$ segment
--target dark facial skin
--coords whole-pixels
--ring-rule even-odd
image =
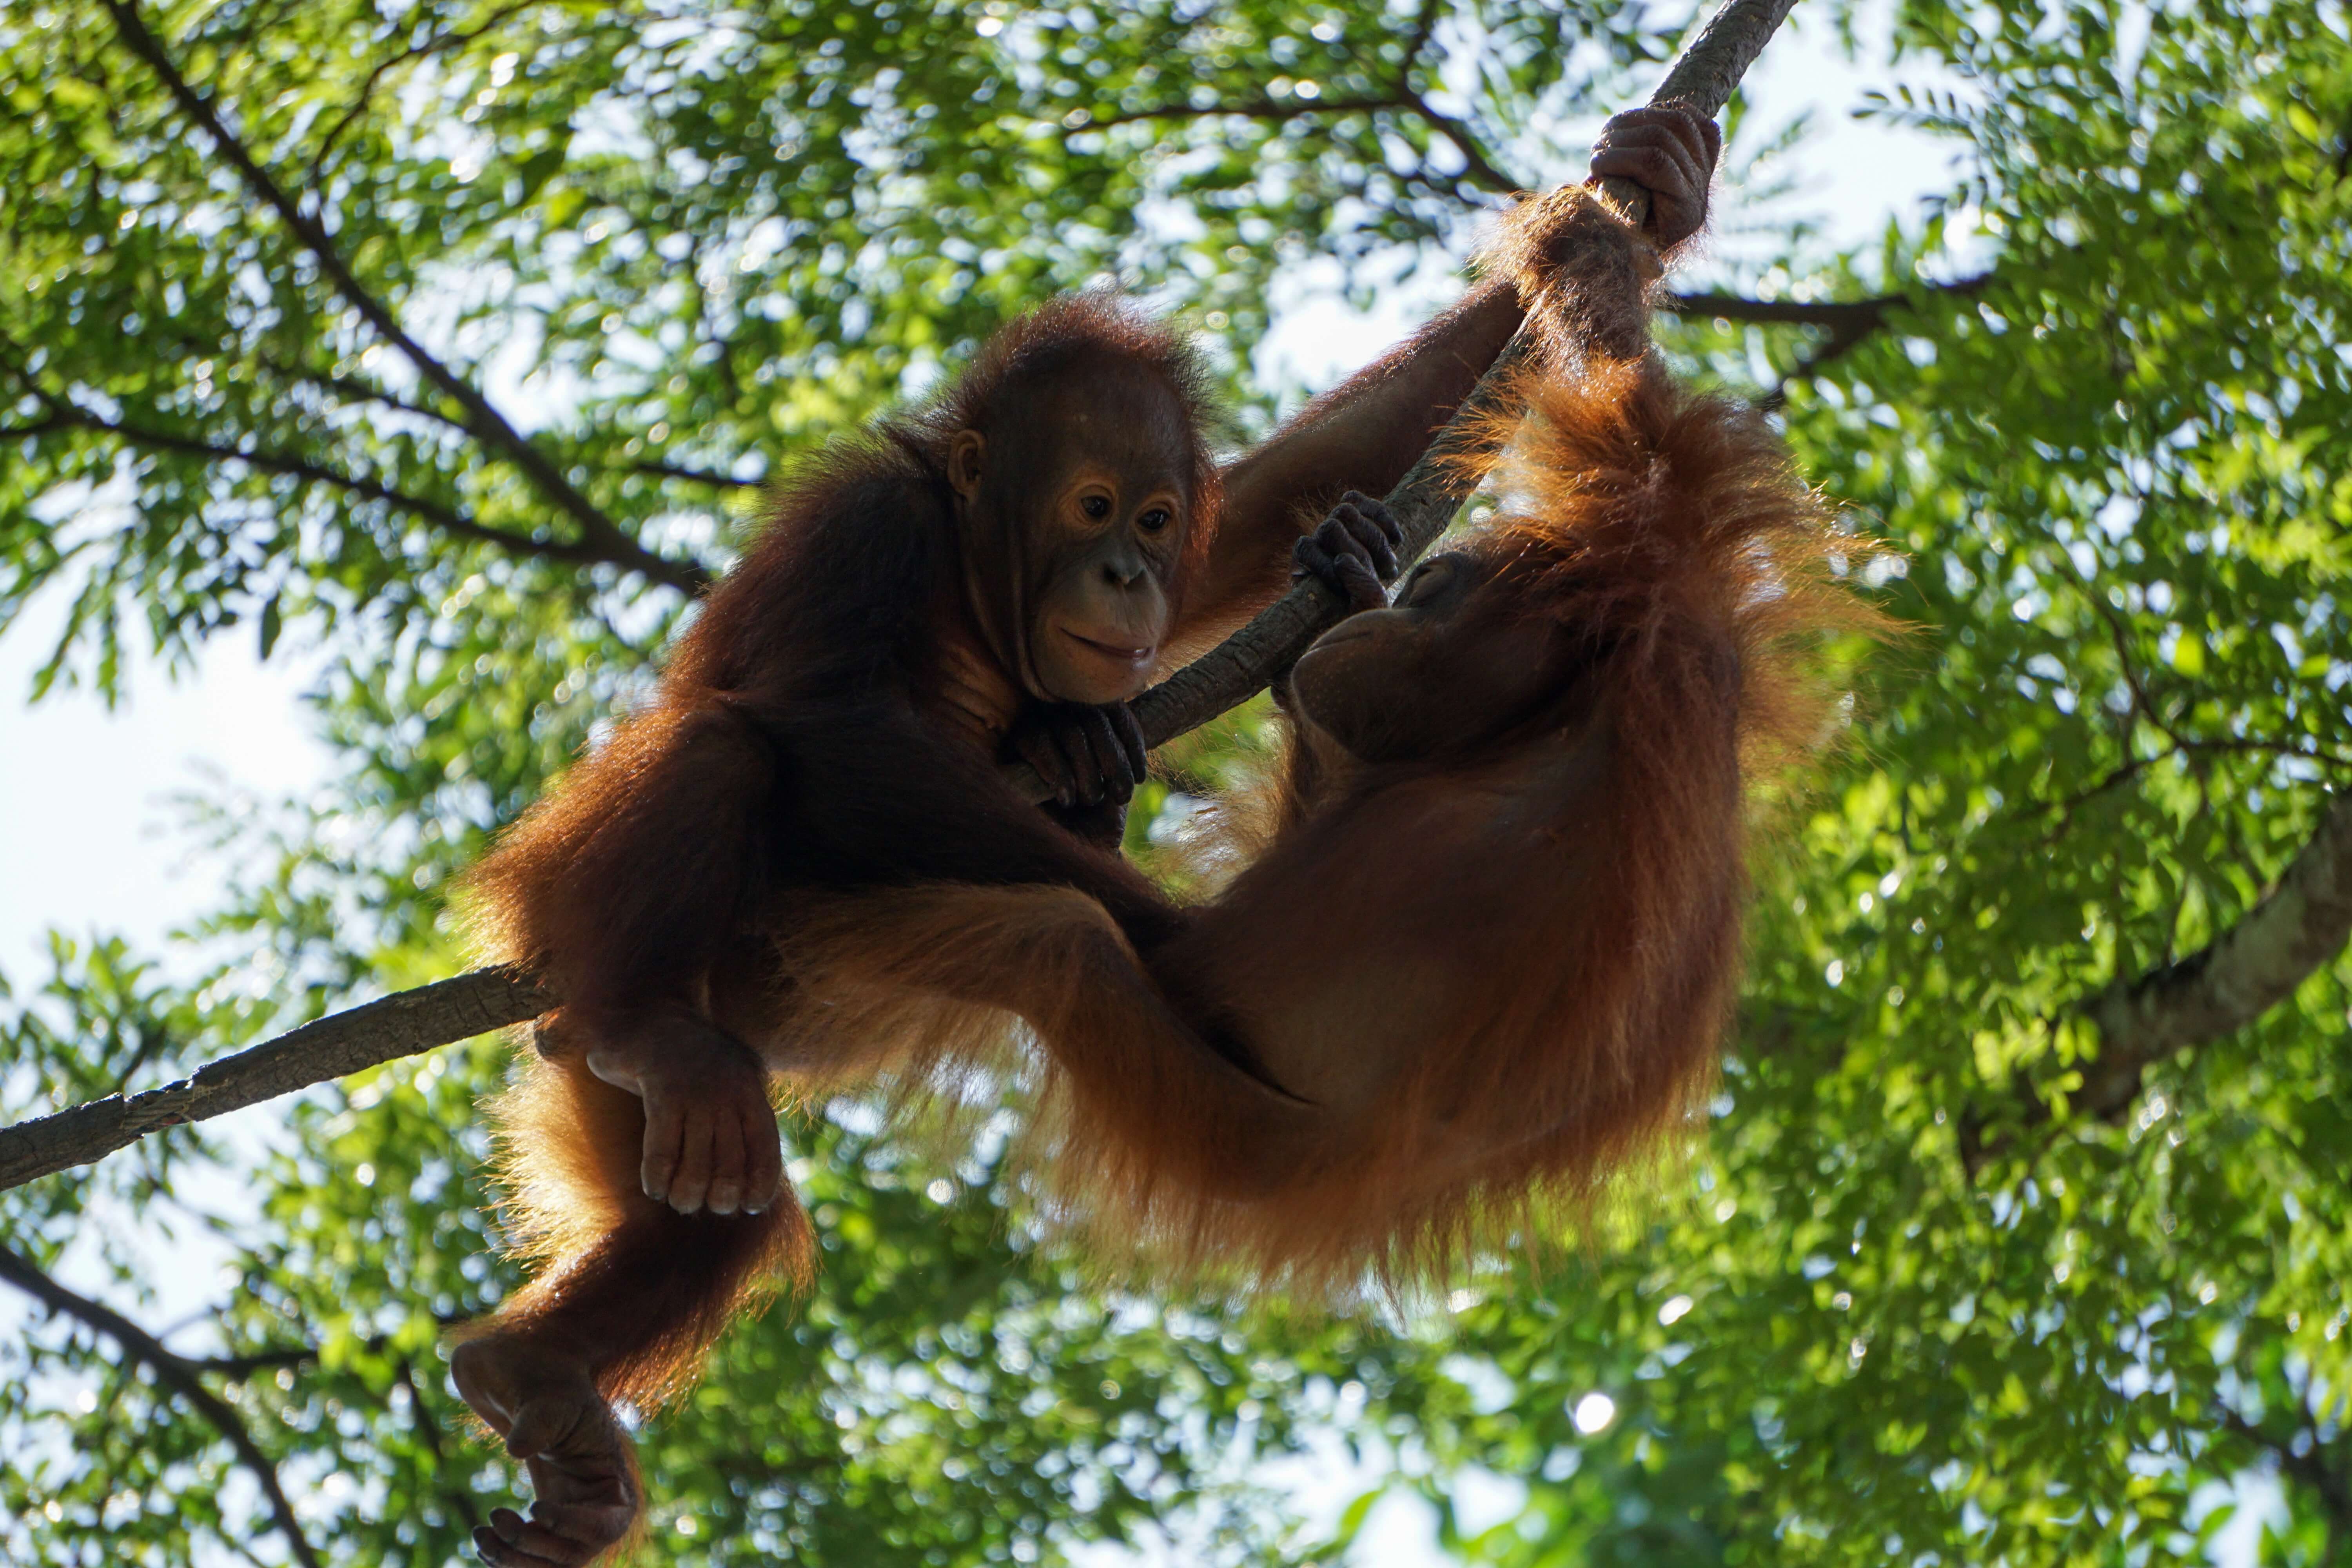
[[[1141,377],[1097,373],[1076,376],[1034,400],[1026,411],[1034,427],[992,443],[979,431],[960,432],[950,448],[950,480],[967,505],[1006,506],[1017,518],[1026,562],[1026,670],[1015,672],[1035,698],[1050,702],[1097,705],[1124,701],[1148,685],[1172,616],[1168,591],[1192,526],[1190,430],[1173,393]]]
[[[1297,662],[1291,676],[1295,711],[1355,757],[1373,763],[1461,752],[1502,731],[1538,706],[1559,686],[1561,652],[1555,627],[1485,612],[1496,568],[1475,553],[1457,552],[1429,557],[1406,579],[1393,605],[1359,612],[1319,638]]]

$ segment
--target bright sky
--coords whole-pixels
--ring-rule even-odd
[[[135,663],[125,704],[110,714],[85,692],[56,694],[36,708],[24,702],[35,672],[52,647],[62,606],[41,601],[0,632],[0,972],[20,985],[46,974],[47,931],[119,933],[151,952],[169,930],[212,907],[224,886],[219,866],[196,858],[172,797],[184,792],[217,793],[222,781],[268,800],[302,794],[328,777],[331,758],[310,732],[299,700],[308,672],[299,653],[259,665],[252,635],[245,627],[206,650],[195,670],[175,680],[147,660]],[[1801,114],[1811,113],[1815,130],[1793,168],[1800,188],[1770,212],[1820,218],[1832,246],[1871,241],[1891,218],[1913,220],[1927,195],[1948,188],[1955,173],[1950,144],[1853,117],[1869,89],[1924,80],[1917,69],[1849,65],[1830,46],[1827,12],[1800,7],[1748,79],[1750,121],[1727,167]],[[1368,319],[1317,293],[1313,276],[1303,280],[1263,349],[1261,363],[1288,383],[1326,386],[1408,331],[1442,296],[1401,300]],[[1356,1554],[1361,1568],[1431,1568],[1441,1563],[1424,1506],[1393,1497],[1374,1511]],[[1334,1447],[1329,1453],[1286,1466],[1283,1479],[1318,1523],[1329,1524],[1370,1479]],[[2217,1563],[2247,1563],[2263,1521],[2282,1515],[2273,1484],[2257,1479],[2239,1494],[2242,1510],[2214,1546]],[[1504,1478],[1471,1476],[1460,1490],[1472,1524],[1494,1523],[1516,1510],[1518,1488]],[[1718,189],[1717,223],[1740,223],[1740,192]],[[0,1332],[16,1318],[16,1302],[0,1300]],[[1087,1559],[1106,1568],[1129,1557],[1106,1552]],[[1705,287],[1705,260],[1685,281]],[[200,1283],[212,1268],[175,1270]]]

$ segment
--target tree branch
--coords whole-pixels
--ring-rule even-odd
[[[303,1532],[276,1468],[232,1408],[205,1387],[194,1367],[151,1334],[107,1307],[68,1289],[15,1251],[0,1244],[0,1277],[56,1311],[72,1318],[114,1340],[128,1355],[150,1367],[158,1382],[173,1391],[222,1435],[262,1488],[277,1527],[298,1561],[309,1568],[320,1568],[320,1558]]]
[[[325,163],[336,142],[365,110],[384,73],[403,64],[425,58],[449,47],[474,42],[528,7],[529,0],[520,0],[496,8],[474,28],[446,30],[377,63],[366,75],[350,105],[322,136],[310,163],[309,176],[315,184],[322,176]]]
[[[360,378],[304,368],[257,354],[251,362],[258,368],[288,380],[331,391],[349,401],[374,404],[467,435],[473,434],[465,422],[427,405],[405,399]]]
[[[2328,1518],[2331,1538],[2352,1538],[2352,1475],[2328,1463],[2331,1446],[2315,1440],[2307,1452],[2296,1454],[2290,1440],[2279,1439],[2224,1405],[2217,1407],[2221,1425],[2265,1454],[2284,1474],[2311,1489]]]
[[[349,474],[289,454],[216,445],[198,437],[105,419],[73,405],[60,405],[49,427],[76,427],[114,435],[135,446],[244,464],[263,470],[320,483],[406,511],[452,535],[489,544],[512,553],[582,564],[608,563],[635,570],[633,560],[613,557],[594,543],[537,540],[484,525],[441,503],[394,489],[367,477]]]
[[[1286,103],[1269,99],[1235,103],[1222,102],[1202,107],[1185,103],[1173,103],[1098,116],[1087,111],[1087,120],[1077,125],[1066,127],[1071,134],[1146,121],[1227,117],[1275,121],[1284,121],[1311,114],[1360,112],[1405,109],[1412,106],[1402,98],[1296,99]]]
[[[1879,327],[1889,310],[1914,303],[1911,295],[1893,294],[1850,300],[1770,300],[1716,292],[1670,293],[1661,300],[1660,308],[1683,316],[1717,316],[1732,321],[1766,324],[1788,324],[1822,327],[1834,333],[1868,331]]]
[[[1300,98],[1286,103],[1265,98],[1244,102],[1196,106],[1190,103],[1172,103],[1097,117],[1083,110],[1077,123],[1063,122],[1069,134],[1147,120],[1233,117],[1280,121],[1310,115],[1392,110],[1414,112],[1453,142],[1465,160],[1464,174],[1484,188],[1503,195],[1524,189],[1524,185],[1496,165],[1481,141],[1459,119],[1436,111],[1411,84],[1412,73],[1432,37],[1437,16],[1434,4],[1423,4],[1389,96],[1344,99]]]
[[[390,1061],[529,1020],[561,1001],[543,983],[492,968],[397,994],[310,1023],[257,1047],[206,1065],[186,1079],[127,1098],[116,1095],[0,1130],[0,1190],[100,1158],[163,1128],[202,1121]]]
[[[1928,285],[1910,291],[1851,300],[1809,301],[1773,301],[1718,293],[1672,294],[1665,297],[1659,307],[1683,316],[1711,317],[1754,323],[1801,325],[1824,329],[1827,337],[1759,403],[1769,411],[1785,404],[1789,384],[1811,377],[1885,326],[1892,314],[1904,310],[1917,310],[1935,298],[1969,298],[1993,284],[1996,276],[1990,270],[1964,279]]]
[[[2087,1120],[2119,1122],[2139,1099],[2149,1066],[2226,1037],[2255,1022],[2352,942],[2352,792],[2333,796],[2316,828],[2272,886],[2238,922],[2195,953],[2135,978],[2118,980],[2074,1010],[2098,1031],[2097,1055],[2083,1066],[2081,1085],[2068,1100],[2070,1114]],[[2053,1121],[2053,1110],[2021,1075],[2011,1081],[2016,1121],[1999,1131],[1990,1113],[1964,1113],[1958,1132],[1962,1164],[1971,1177],[2011,1145],[2015,1128],[2042,1126]]]
[[[1465,174],[1486,188],[1502,195],[1516,192],[1524,187],[1495,164],[1481,142],[1455,118],[1439,114],[1412,85],[1412,73],[1433,39],[1439,16],[1438,0],[1422,0],[1395,78],[1395,90],[1416,113],[1452,140],[1465,160]]]
[[[223,122],[207,100],[198,96],[138,13],[135,0],[101,0],[125,46],[153,70],[176,103],[233,167],[254,195],[276,213],[314,258],[337,291],[381,338],[394,345],[428,379],[465,412],[467,431],[520,468],[537,488],[574,521],[603,560],[628,562],[631,570],[690,594],[708,584],[709,574],[697,563],[670,560],[645,548],[579,491],[554,463],[519,432],[479,391],[410,338],[386,306],[360,283],[320,220],[307,215]]]
[[[2112,1121],[2137,1100],[2147,1066],[2241,1029],[2285,999],[2352,939],[2352,793],[2335,795],[2314,833],[2270,889],[2237,923],[2201,950],[2148,974],[2112,985],[2083,1010],[2099,1030],[2100,1047],[2074,1101],[2085,1114]]]
[[[111,1097],[0,1130],[0,1190],[102,1157],[163,1127],[203,1120],[375,1065],[527,1020],[560,1004],[562,997],[542,981],[505,970],[485,970],[393,996],[326,1018],[201,1069],[186,1080],[128,1099]],[[1206,656],[1138,699],[1134,709],[1149,744],[1156,746],[1249,700],[1266,686],[1322,631],[1344,617],[1345,607],[1331,590],[1309,577]],[[1406,533],[1406,561],[1424,551],[1451,520],[1491,457],[1480,434],[1510,399],[1519,370],[1534,350],[1525,335],[1506,348],[1412,470],[1386,500]],[[1715,115],[1795,0],[1728,0],[1654,94],[1653,102],[1680,99]],[[1601,193],[1638,221],[1647,218],[1646,194],[1625,181],[1604,181]],[[1006,769],[1008,779],[1040,802],[1052,795],[1034,771],[1021,765]]]
[[[746,479],[714,471],[695,468],[660,461],[642,461],[633,465],[634,471],[650,476],[667,478],[717,488],[760,489],[768,482],[765,479]]]

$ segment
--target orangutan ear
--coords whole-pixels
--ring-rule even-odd
[[[985,441],[978,431],[964,428],[951,437],[947,461],[948,479],[951,486],[961,498],[968,501],[975,496],[980,486]]]

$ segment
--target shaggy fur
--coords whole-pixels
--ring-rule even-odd
[[[773,957],[772,931],[831,891],[921,882],[1068,887],[1147,946],[1179,929],[1181,916],[1125,860],[1067,832],[1004,784],[992,735],[976,733],[941,692],[974,678],[1017,703],[1022,608],[1038,544],[1003,506],[958,507],[945,470],[955,434],[978,430],[1009,495],[1059,459],[1056,400],[1104,390],[1142,417],[1180,419],[1191,488],[1190,530],[1169,583],[1172,647],[1253,611],[1282,590],[1300,520],[1354,483],[1383,487],[1410,466],[1518,318],[1507,286],[1480,293],[1308,408],[1226,473],[1213,466],[1200,433],[1212,420],[1202,371],[1182,338],[1111,295],[1066,296],[1007,326],[936,397],[803,463],[772,491],[764,531],[679,638],[656,690],[500,838],[461,889],[470,933],[483,959],[536,970],[567,998],[539,1032],[549,1059],[532,1061],[497,1106],[508,1229],[536,1270],[532,1283],[474,1331],[586,1358],[606,1392],[647,1404],[688,1381],[703,1347],[776,1273],[805,1269],[807,1228],[790,1194],[765,1215],[678,1216],[641,1195],[639,1102],[584,1070],[581,1045],[659,1008],[708,1018],[789,1068],[792,995]],[[824,1070],[843,1075],[880,1047],[861,1040]]]
[[[1318,1293],[1429,1278],[1546,1211],[1584,1210],[1612,1179],[1694,1118],[1710,1083],[1739,971],[1750,801],[1836,727],[1823,654],[1832,637],[1881,626],[1831,570],[1858,542],[1838,532],[1759,416],[1729,401],[1681,389],[1649,358],[1535,380],[1500,483],[1508,510],[1468,548],[1502,572],[1467,615],[1556,626],[1570,648],[1545,708],[1463,752],[1374,766],[1297,751],[1287,827],[1172,943],[1141,959],[1094,902],[1071,890],[935,887],[848,900],[795,927],[783,942],[803,995],[826,1005],[797,1011],[800,1055],[827,1064],[826,1089],[886,1071],[906,1086],[979,1069],[1025,1077],[1034,1096],[1025,1147],[1055,1213],[1097,1245],[1174,1268]],[[1298,1009],[1345,1010],[1345,989],[1299,976],[1336,969],[1362,986],[1362,1037],[1377,1043],[1392,994],[1435,1022],[1402,1054],[1369,1046],[1347,1103],[1307,1103],[1279,1088],[1318,1069],[1297,1039]]]

